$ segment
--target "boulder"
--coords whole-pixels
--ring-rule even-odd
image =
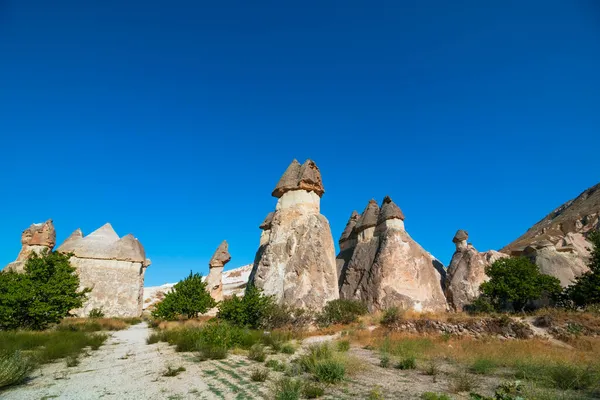
[[[32,253],[40,254],[45,251],[52,251],[56,242],[56,233],[52,220],[50,219],[43,223],[35,223],[21,233],[21,249],[15,261],[8,264],[5,268],[6,271],[24,272],[25,263]]]
[[[326,218],[320,214],[320,198],[324,192],[320,172],[313,160],[307,160],[301,167],[295,159],[287,169],[273,192],[273,196],[279,199],[270,224],[260,224],[264,228],[259,249],[256,256],[249,283],[263,290],[266,295],[273,295],[279,303],[300,307],[319,309],[329,301],[338,298],[338,292],[334,245],[329,224]]]
[[[479,252],[471,245],[467,245],[468,233],[463,230],[458,230],[453,239],[456,249],[446,273],[445,292],[449,306],[456,311],[462,311],[480,295],[479,286],[489,278],[485,273],[486,267],[501,258],[508,257],[508,255],[492,250],[485,252]]]
[[[212,298],[218,302],[223,300],[223,290],[222,275],[224,266],[232,259],[228,251],[228,245],[227,241],[223,241],[219,246],[213,255],[209,263],[209,273],[206,279],[207,288]]]

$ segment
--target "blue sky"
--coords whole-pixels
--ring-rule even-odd
[[[497,249],[513,240],[550,211],[600,180],[600,6],[593,1],[243,1],[56,1],[0,0],[0,266],[14,260],[20,248],[20,232],[32,223],[54,218],[59,243],[79,226],[87,234],[109,220],[121,236],[131,232],[141,240],[154,264],[147,270],[147,285],[176,281],[192,270],[206,273],[209,257],[223,239],[230,241],[231,268],[252,262],[259,239],[258,225],[277,202],[269,194],[291,160],[313,158],[322,171],[326,192],[322,200],[322,212],[330,221],[336,242],[353,208],[362,211],[369,199],[390,195],[405,212],[407,232],[446,264],[455,250],[451,240],[457,228],[467,229],[479,250]]]

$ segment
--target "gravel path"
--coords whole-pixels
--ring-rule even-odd
[[[98,399],[206,399],[210,400],[224,397],[215,395],[191,361],[187,360],[164,343],[146,345],[146,339],[151,332],[145,322],[115,333],[98,350],[89,352],[89,356],[81,356],[79,366],[67,368],[64,360],[43,366],[32,375],[32,379],[27,383],[0,394],[1,399],[71,399],[75,400]],[[176,368],[182,366],[187,369],[174,377],[164,377],[163,374],[169,366]]]

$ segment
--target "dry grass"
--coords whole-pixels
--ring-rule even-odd
[[[65,318],[57,325],[56,329],[63,331],[80,331],[84,332],[107,331],[114,331],[127,329],[130,325],[140,323],[142,319],[136,318]]]

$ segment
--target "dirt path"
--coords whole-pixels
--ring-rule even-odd
[[[64,360],[43,366],[32,375],[32,379],[27,383],[0,394],[3,399],[75,399],[79,400],[92,399],[220,399],[225,397],[214,392],[203,376],[198,364],[186,359],[164,343],[146,345],[146,339],[150,332],[147,324],[143,323],[114,333],[99,350],[88,352],[89,356],[80,356],[80,365],[68,368]],[[183,366],[187,370],[174,377],[164,377],[163,374],[169,366],[175,368]]]

